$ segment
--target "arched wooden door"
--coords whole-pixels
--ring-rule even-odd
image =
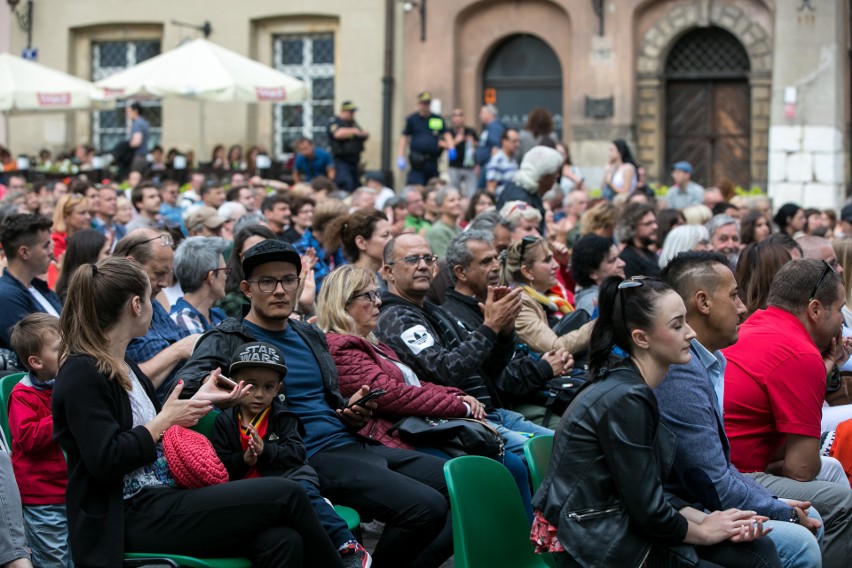
[[[564,121],[563,116],[562,70],[558,57],[550,46],[537,37],[525,33],[508,37],[490,55],[483,69],[483,102],[492,102],[497,105],[502,120],[507,126],[520,129],[526,121],[526,114],[530,109],[539,106],[549,109],[553,115],[557,134],[561,136]]]
[[[665,144],[666,170],[675,162],[685,160],[694,166],[693,180],[705,186],[711,186],[727,180],[746,188],[751,185],[750,164],[751,99],[748,75],[750,67],[747,52],[737,38],[721,28],[698,28],[682,36],[669,52],[666,63],[666,138]]]

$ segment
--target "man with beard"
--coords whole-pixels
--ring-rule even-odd
[[[733,217],[725,214],[717,214],[707,223],[706,227],[710,236],[710,245],[711,249],[724,255],[728,260],[730,266],[735,269],[741,248],[741,246],[738,223]]]
[[[625,262],[624,272],[626,279],[635,276],[658,276],[660,272],[655,252],[651,247],[655,245],[658,226],[654,207],[646,203],[632,203],[625,209],[619,229],[620,240],[626,244],[619,257]]]

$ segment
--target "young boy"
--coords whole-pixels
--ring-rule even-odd
[[[336,513],[333,508],[320,494],[317,472],[307,463],[306,450],[301,438],[302,426],[298,418],[286,409],[284,394],[280,394],[287,369],[284,364],[284,356],[274,345],[261,342],[244,344],[232,358],[229,373],[233,381],[243,381],[253,387],[251,393],[243,399],[239,405],[226,410],[217,417],[212,442],[219,457],[227,469],[231,480],[268,476],[282,476],[300,483],[311,500],[316,513],[334,543],[338,546],[346,568],[369,568],[372,563],[371,557],[349,530],[346,524]]]
[[[33,565],[54,568],[73,567],[69,548],[65,500],[67,469],[65,460],[59,445],[52,440],[53,421],[51,411],[51,398],[53,387],[53,379],[58,371],[60,341],[58,321],[56,317],[41,312],[28,315],[13,327],[10,336],[10,345],[29,372],[12,390],[9,402],[9,422],[12,439],[12,464],[20,490],[27,539],[31,549]]]

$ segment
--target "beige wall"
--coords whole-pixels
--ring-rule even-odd
[[[268,64],[272,64],[272,36],[279,33],[335,31],[335,105],[350,98],[359,105],[357,120],[374,135],[364,155],[370,169],[379,167],[379,142],[377,138],[381,128],[381,94],[384,46],[384,0],[326,0],[309,3],[290,0],[253,0],[236,4],[223,0],[123,0],[117,3],[98,0],[38,0],[36,10],[33,44],[39,48],[39,62],[90,80],[90,42],[96,39],[126,39],[160,38],[163,51],[173,49],[186,37],[200,37],[200,32],[172,25],[171,20],[201,24],[205,19],[211,22],[213,30],[210,41]],[[163,101],[163,145],[196,150],[196,155],[207,157],[215,143],[264,144],[272,148],[272,108],[270,104],[206,103],[203,110],[206,146],[199,152],[199,102],[170,98]],[[46,145],[55,151],[90,138],[89,113],[77,113],[13,117],[9,124],[9,141],[16,151],[34,152]],[[10,51],[19,52],[26,37],[15,27],[11,34]]]

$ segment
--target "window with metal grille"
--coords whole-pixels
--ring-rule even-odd
[[[116,73],[160,54],[161,44],[159,40],[141,40],[139,41],[109,41],[92,43],[92,81],[99,81]],[[128,137],[125,115],[126,100],[120,100],[115,110],[93,111],[91,124],[93,144],[101,151],[109,151]],[[143,108],[142,115],[150,123],[150,147],[159,144],[162,132],[162,115],[161,100],[139,100]]]
[[[310,138],[319,146],[328,147],[327,126],[334,113],[334,62],[335,54],[333,33],[318,33],[314,34],[292,34],[275,36],[273,40],[273,64],[276,69],[307,82],[311,98],[303,103],[282,103],[274,105],[273,116],[274,151],[276,156],[292,152],[292,142],[302,136]]]
[[[709,76],[730,77],[744,77],[750,69],[748,54],[738,39],[728,32],[720,28],[711,27],[691,31],[679,40],[672,49],[666,60],[666,75],[670,78],[693,78],[699,75],[702,79]]]

